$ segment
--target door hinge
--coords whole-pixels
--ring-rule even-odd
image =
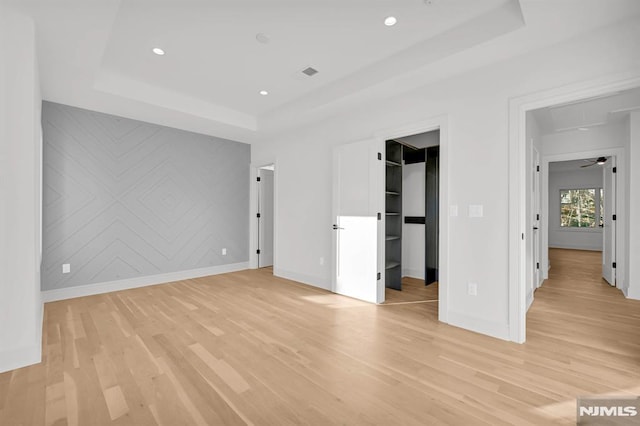
[[[613,167],[612,170],[613,173],[617,173],[617,167]]]
[[[536,264],[536,269],[540,269],[540,264],[538,261]]]
[[[379,151],[377,154],[377,156],[378,160],[382,160],[382,155]]]
[[[613,221],[617,220],[617,216],[615,213],[612,218],[612,220],[615,220]]]
[[[538,214],[536,214],[536,220],[540,220],[540,215]]]
[[[377,274],[377,280],[381,280],[381,274],[379,271]]]
[[[257,213],[256,217],[259,218],[261,217],[261,214],[259,213]]]
[[[522,234],[522,240],[526,239],[525,238],[525,234],[523,232]]]
[[[260,250],[259,249],[255,251],[257,252],[255,253],[260,254]]]
[[[379,211],[377,214],[377,220],[381,220],[381,214]]]
[[[616,262],[613,262],[612,264],[612,268],[616,268]]]
[[[538,164],[536,167],[536,171],[539,172],[540,171],[540,167]]]
[[[261,178],[259,177],[257,177],[257,182],[260,182],[261,180]]]

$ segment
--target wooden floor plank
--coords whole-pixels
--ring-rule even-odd
[[[42,364],[0,374],[0,425],[168,425],[187,424],[294,425],[341,424],[358,425],[421,424],[526,425],[574,424],[577,395],[640,394],[640,302],[629,300],[601,279],[601,253],[552,249],[550,277],[538,291],[527,317],[527,343],[521,346],[438,323],[438,303],[412,303],[437,299],[437,284],[425,288],[419,280],[405,280],[406,291],[387,298],[400,304],[371,305],[273,276],[271,269],[251,270],[45,304]]]

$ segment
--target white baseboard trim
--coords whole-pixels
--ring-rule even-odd
[[[28,346],[6,351],[0,352],[0,373],[13,370],[31,365],[36,364],[41,362],[42,345],[41,341]]]
[[[0,373],[9,371],[40,363],[42,360],[42,337],[44,322],[44,303],[40,303],[40,307],[36,315],[37,315],[35,326],[35,335],[33,343],[29,345],[7,351],[0,351]]]
[[[331,291],[331,282],[325,278],[321,278],[316,276],[312,276],[291,271],[285,270],[281,268],[274,267],[274,274],[275,276],[295,281],[304,284],[319,288],[326,290]]]
[[[448,313],[448,324],[468,330],[500,339],[509,341],[509,328],[507,324],[499,323],[477,318],[461,313],[450,311]]]
[[[634,287],[629,286],[623,290],[623,295],[624,293],[625,297],[629,299],[640,300],[640,289]]]
[[[153,275],[86,285],[42,291],[43,302],[50,302],[100,294],[148,286],[183,280],[244,270],[248,269],[250,263],[246,262],[222,265],[204,268]]]
[[[532,304],[534,299],[533,294],[533,292],[528,295],[527,296],[527,303],[526,310],[527,312],[530,308]]]
[[[423,280],[425,279],[424,275],[425,271],[424,270],[407,268],[402,268],[401,272],[403,277],[407,277],[419,279]]]
[[[576,246],[568,244],[549,244],[549,248],[552,249],[554,248],[559,249],[582,250],[587,251],[602,251],[602,247],[594,247]]]

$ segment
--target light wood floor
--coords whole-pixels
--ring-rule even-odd
[[[46,304],[42,364],[0,374],[0,425],[10,425],[258,425],[343,424],[418,425],[435,424],[480,425],[574,424],[575,399],[577,395],[640,393],[640,302],[625,300],[617,290],[602,283],[596,275],[579,272],[600,264],[591,253],[552,251],[552,278],[538,291],[528,319],[528,343],[521,345],[501,341],[436,322],[437,303],[374,306],[276,278],[266,271],[249,271]]]
[[[402,290],[400,291],[388,288],[385,289],[385,304],[405,303],[426,301],[433,302],[437,302],[438,298],[438,282],[425,287],[424,280],[408,277],[402,277]]]

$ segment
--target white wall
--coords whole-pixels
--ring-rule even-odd
[[[40,117],[41,101],[35,49],[35,34],[33,22],[26,17],[2,13],[0,17],[0,40],[1,46],[0,67],[2,74],[0,104],[1,135],[0,146],[0,372],[39,362],[41,353],[42,305],[40,290],[41,235],[41,132]]]
[[[628,260],[627,285],[624,290],[629,298],[640,299],[640,225],[637,219],[640,215],[640,192],[637,187],[628,191],[628,217],[632,220],[628,220],[627,247]],[[629,153],[628,157],[629,182],[637,184],[640,182],[640,111],[635,111],[631,113],[629,123]]]
[[[402,276],[406,276],[420,279],[424,279],[425,271],[425,224],[409,224],[403,223],[402,248]],[[425,163],[417,163],[403,165],[403,178],[402,207],[403,217],[408,216],[425,216]]]
[[[257,164],[276,162],[279,168],[275,273],[295,277],[313,285],[325,286],[330,280],[330,265],[319,265],[319,257],[331,258],[331,155],[333,146],[373,137],[375,133],[419,122],[445,114],[449,121],[450,138],[440,144],[448,144],[450,162],[448,166],[449,186],[446,190],[450,204],[459,206],[460,216],[451,218],[448,243],[450,264],[448,287],[448,323],[506,339],[509,335],[508,312],[509,287],[517,284],[508,282],[508,103],[512,97],[619,73],[640,72],[640,53],[635,42],[640,36],[640,21],[634,20],[617,24],[543,50],[533,52],[380,101],[370,103],[357,110],[342,111],[332,118],[317,124],[271,136],[271,143],[253,145],[252,160]],[[469,218],[466,214],[469,204],[483,204],[485,217]],[[471,281],[478,283],[478,296],[467,295],[467,283]]]
[[[601,167],[597,166],[569,171],[549,171],[549,248],[563,248],[601,251],[603,246],[602,235],[602,229],[597,226],[593,229],[589,228],[562,228],[560,225],[560,189],[569,189],[602,188],[603,184],[603,172]]]

